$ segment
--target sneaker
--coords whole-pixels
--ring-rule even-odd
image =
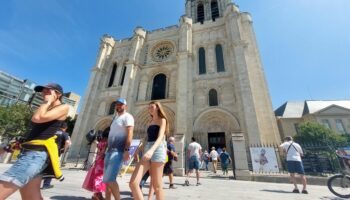
[[[303,195],[304,194],[308,194],[308,191],[306,190],[302,190]]]
[[[184,185],[187,186],[189,186],[190,185],[188,180],[186,180]]]
[[[299,193],[299,190],[297,189],[295,189],[291,192],[295,193]]]
[[[40,189],[50,189],[54,187],[54,185],[50,185],[46,186],[44,186]]]
[[[201,184],[201,183],[197,182],[196,186],[202,185]]]

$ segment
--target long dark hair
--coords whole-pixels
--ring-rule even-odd
[[[152,104],[156,105],[157,109],[158,107],[158,111],[157,113],[160,118],[164,118],[166,121],[165,135],[168,136],[169,134],[169,122],[166,114],[162,106],[159,101],[152,101],[148,104],[150,105]]]

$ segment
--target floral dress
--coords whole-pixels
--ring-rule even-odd
[[[105,150],[107,147],[107,139],[103,139],[98,143],[97,147],[98,149],[96,158],[95,162],[91,168],[90,169],[86,178],[85,179],[83,187],[84,188],[95,193],[104,192],[106,188],[106,184],[102,182],[103,177],[104,161],[104,154]]]
[[[107,141],[106,139],[102,139],[98,144],[97,146],[98,150],[96,160],[94,166],[94,179],[93,192],[104,192],[106,188],[105,182],[104,184],[102,181],[103,177],[104,161],[104,153],[107,146]]]

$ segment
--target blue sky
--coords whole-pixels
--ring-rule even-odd
[[[29,1],[17,0],[0,0],[0,70],[4,71],[23,79],[29,79],[38,83],[55,82],[61,83],[65,90],[75,92],[83,96],[89,79],[91,68],[95,65],[100,39],[103,34],[109,34],[118,40],[132,36],[135,26],[141,26],[147,30],[151,30],[178,24],[180,16],[184,14],[184,0],[130,0],[124,1],[118,0],[33,0]],[[350,61],[350,0],[235,0],[241,11],[249,12],[253,18],[255,31],[274,109],[290,100],[301,100],[310,99],[321,100],[350,99],[349,87]]]

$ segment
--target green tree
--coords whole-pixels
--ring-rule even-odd
[[[346,145],[348,141],[348,138],[344,135],[338,133],[318,123],[308,122],[306,122],[299,125],[299,132],[294,138],[295,141],[299,143],[308,143],[319,144],[323,146],[329,146],[333,147]]]
[[[28,132],[32,113],[28,105],[19,104],[15,104],[8,107],[0,107],[0,135],[4,138],[11,139],[18,136],[23,136]]]

